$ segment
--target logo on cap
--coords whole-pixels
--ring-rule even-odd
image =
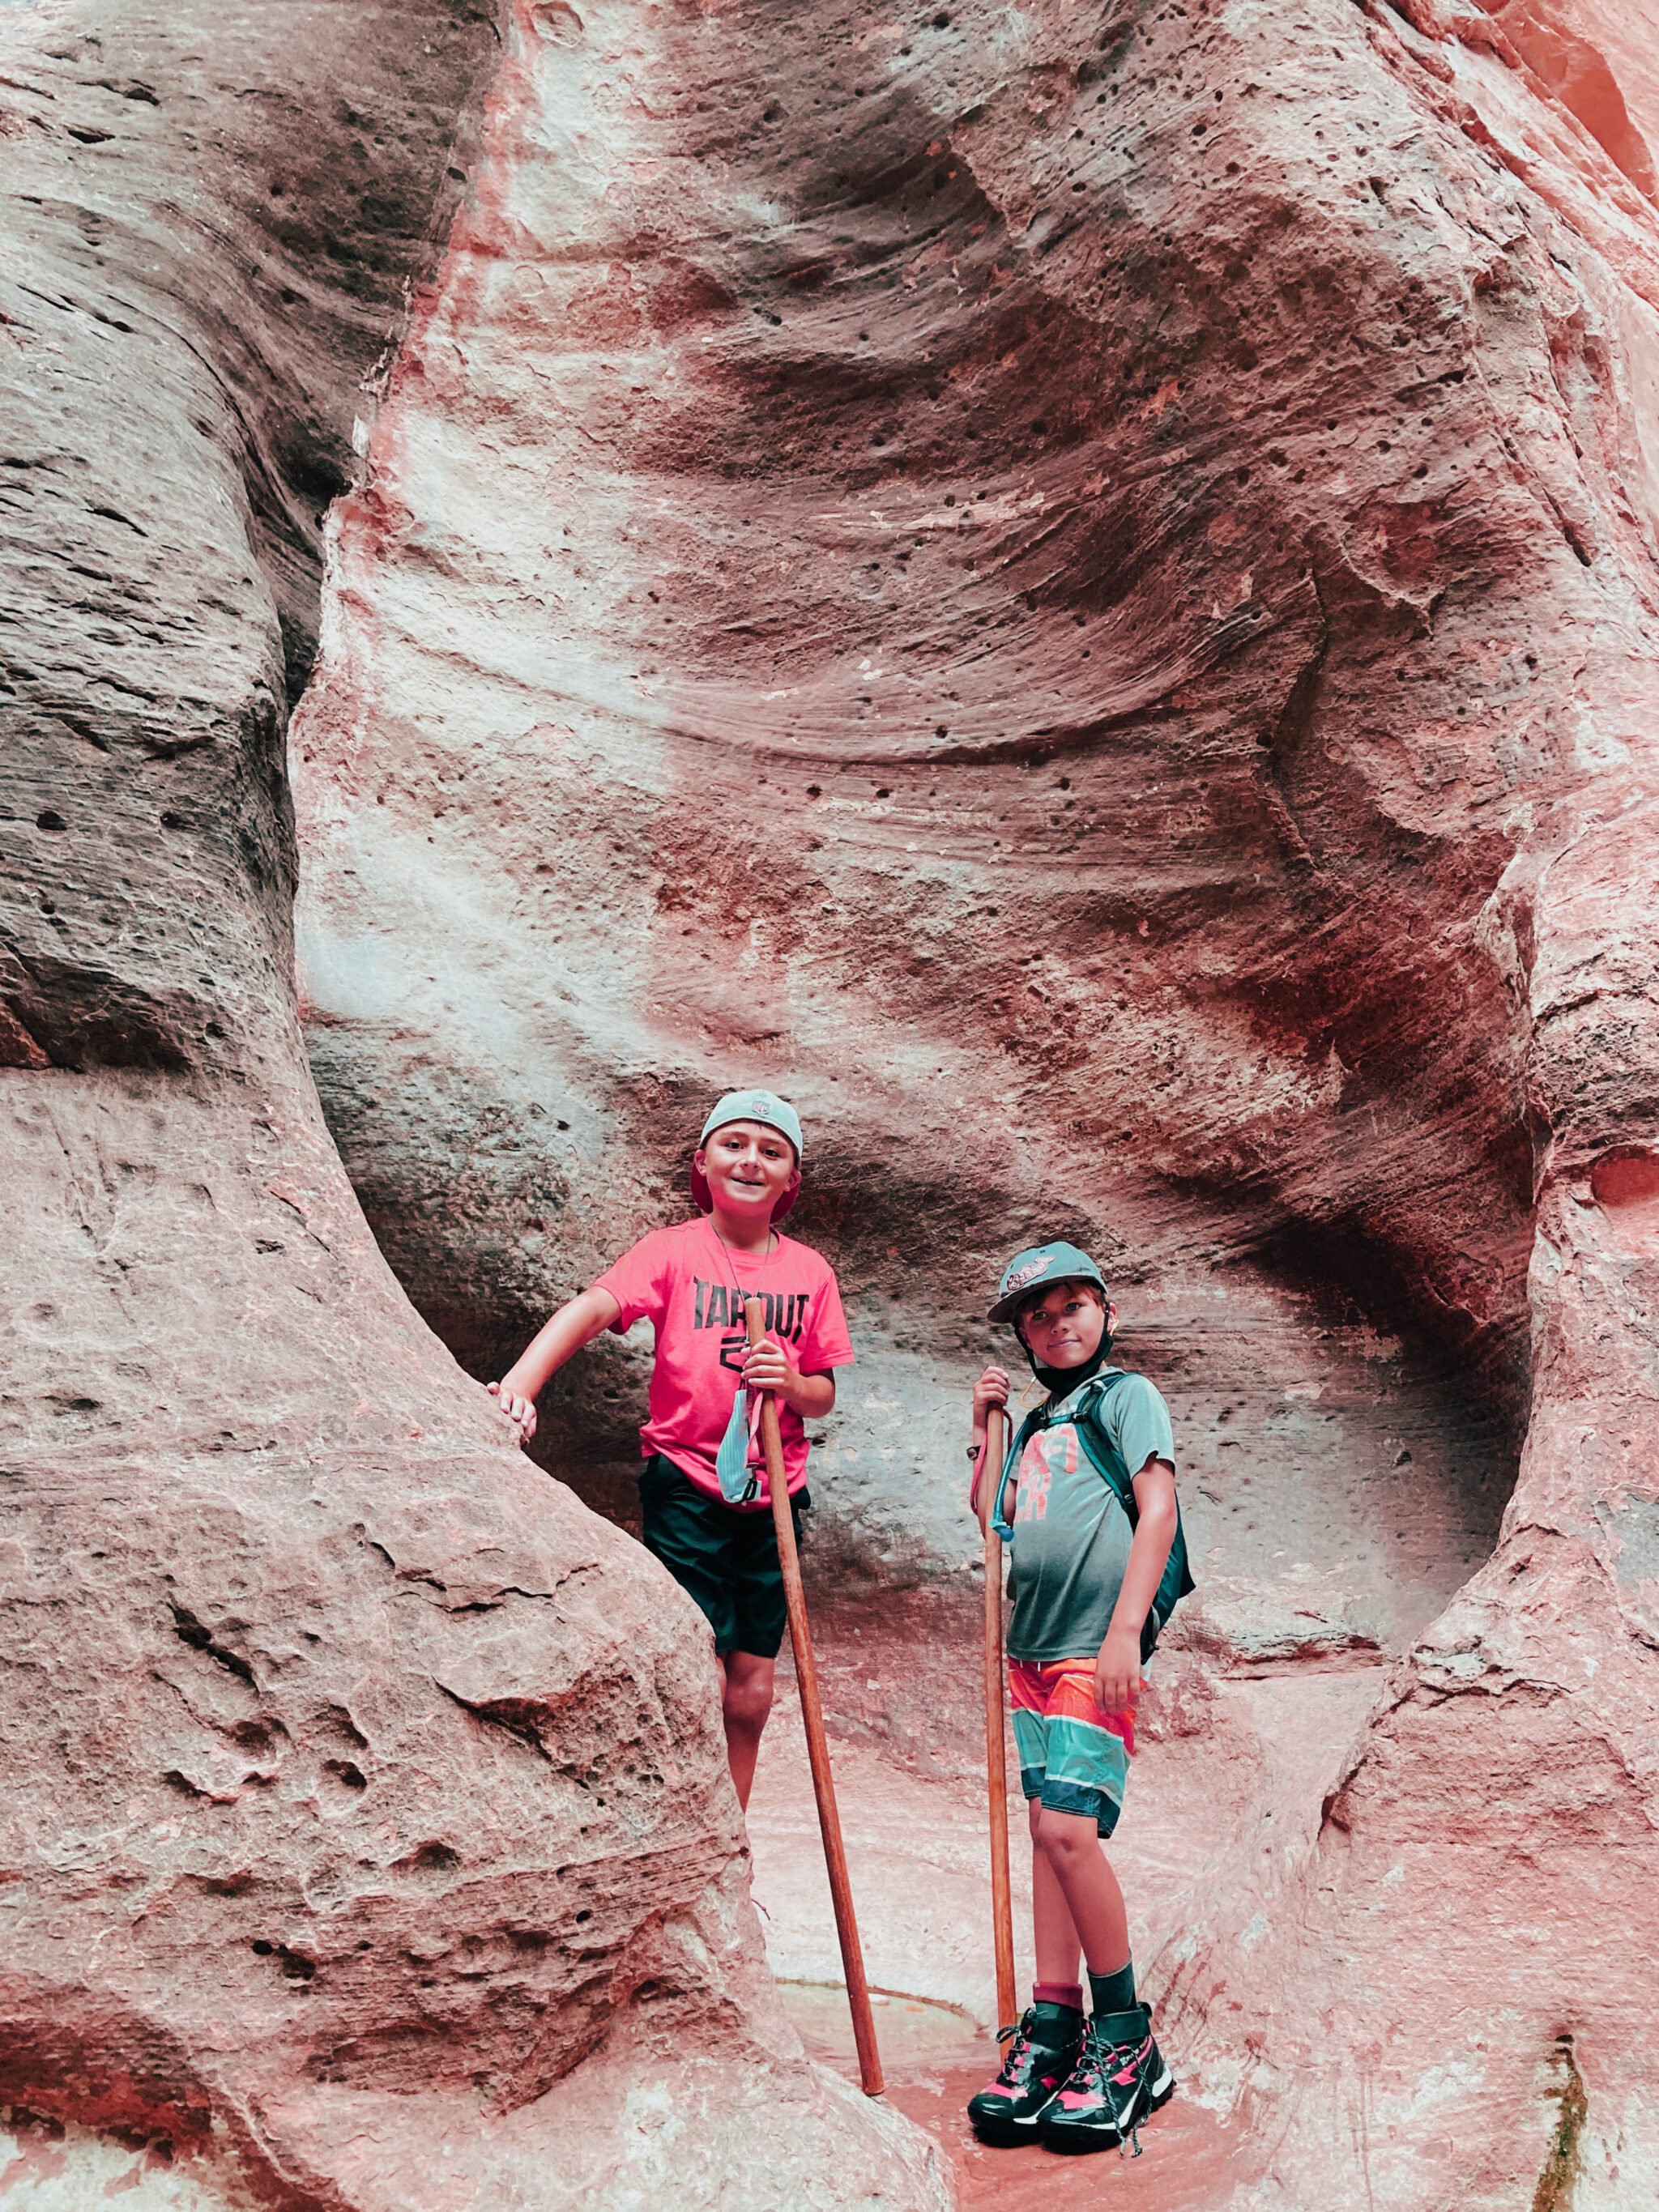
[[[1013,1272],[1006,1279],[1003,1295],[1010,1295],[1048,1271],[1049,1261],[1046,1256],[1033,1261]]]

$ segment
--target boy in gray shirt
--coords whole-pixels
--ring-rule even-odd
[[[1024,1794],[1030,1803],[1036,1969],[1032,2003],[1015,2031],[998,2078],[969,2103],[969,2117],[981,2140],[1004,2145],[1039,2140],[1055,2151],[1089,2151],[1119,2145],[1173,2093],[1174,2082],[1136,1996],[1123,1895],[1101,1843],[1115,1827],[1133,1748],[1133,1715],[1144,1660],[1171,1599],[1164,1577],[1178,1530],[1172,1433],[1165,1401],[1150,1381],[1108,1364],[1115,1310],[1096,1264],[1075,1245],[1055,1243],[1019,1253],[1005,1269],[989,1319],[1011,1322],[1049,1400],[1023,1427],[997,1483],[992,1518],[1011,1548],[1010,1687]],[[994,1364],[983,1372],[974,1392],[973,1424],[981,1481],[998,1477],[981,1465],[988,1408],[1007,1405],[1010,1376]],[[1087,1964],[1093,2015],[1085,2021],[1079,1964]]]

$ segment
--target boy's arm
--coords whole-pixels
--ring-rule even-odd
[[[1118,1600],[1096,1664],[1096,1694],[1102,1711],[1110,1713],[1133,1710],[1141,1680],[1141,1631],[1158,1592],[1177,1525],[1174,1468],[1166,1460],[1152,1455],[1133,1480],[1138,1521]]]
[[[747,1389],[771,1390],[805,1420],[823,1419],[833,1410],[836,1394],[833,1373],[804,1374],[795,1368],[780,1342],[769,1336],[746,1354],[741,1374]]]
[[[853,1349],[834,1272],[824,1265],[819,1287],[811,1293],[808,1307],[811,1317],[804,1332],[795,1331],[795,1352],[806,1366],[806,1372],[771,1331],[745,1355],[740,1375],[747,1390],[770,1390],[805,1420],[822,1419],[832,1411],[836,1399],[832,1368],[852,1362]]]
[[[499,1382],[487,1386],[520,1431],[522,1442],[528,1443],[537,1429],[534,1401],[553,1373],[617,1320],[622,1309],[610,1291],[590,1287],[558,1309]]]

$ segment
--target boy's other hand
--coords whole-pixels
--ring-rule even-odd
[[[1132,1631],[1109,1631],[1098,1655],[1096,1668],[1096,1698],[1103,1713],[1133,1712],[1143,1684],[1139,1636]]]
[[[1006,1370],[994,1364],[987,1367],[975,1383],[973,1397],[973,1428],[975,1437],[982,1436],[986,1429],[988,1412],[992,1407],[1006,1408],[1011,1389],[1011,1379]]]
[[[783,1394],[796,1378],[782,1346],[769,1337],[746,1352],[741,1372],[743,1382],[750,1391],[768,1390]]]
[[[501,1383],[492,1382],[485,1386],[518,1431],[518,1439],[521,1445],[526,1444],[533,1438],[537,1425],[537,1417],[533,1402],[507,1389]]]

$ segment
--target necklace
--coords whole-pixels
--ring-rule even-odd
[[[729,1283],[732,1296],[732,1326],[738,1328],[744,1325],[744,1299],[746,1295],[761,1295],[759,1280],[753,1291],[745,1294],[737,1279],[736,1254],[715,1228],[711,1215],[704,1218],[720,1257],[719,1264],[722,1278]],[[780,1241],[777,1231],[769,1228],[768,1249],[757,1256],[760,1278],[763,1279],[764,1269],[775,1253]]]
[[[747,1455],[754,1447],[755,1431],[749,1420],[750,1404],[740,1378],[734,1391],[732,1414],[715,1462],[722,1494],[729,1504],[748,1505],[757,1495],[758,1484],[753,1465],[747,1465]],[[747,1334],[746,1297],[737,1279],[736,1255],[714,1226],[712,1214],[705,1218],[720,1257],[719,1271],[723,1279],[730,1281],[732,1302],[729,1312],[729,1330],[736,1334],[740,1346]],[[750,1295],[762,1296],[758,1282],[780,1239],[769,1225],[767,1249],[758,1255],[757,1284]],[[730,1333],[722,1340],[719,1353],[721,1368],[726,1366],[726,1352],[732,1347]],[[736,1490],[739,1474],[747,1474],[740,1493]],[[728,1449],[736,1456],[730,1468],[727,1465]],[[744,1418],[739,1419],[738,1404],[744,1407]]]
[[[763,1264],[773,1256],[779,1241],[777,1232],[769,1228],[768,1243],[763,1252],[757,1255],[747,1255],[744,1256],[757,1256]],[[714,1226],[711,1217],[708,1222],[711,1231],[722,1251],[734,1261],[740,1249],[730,1246]]]

